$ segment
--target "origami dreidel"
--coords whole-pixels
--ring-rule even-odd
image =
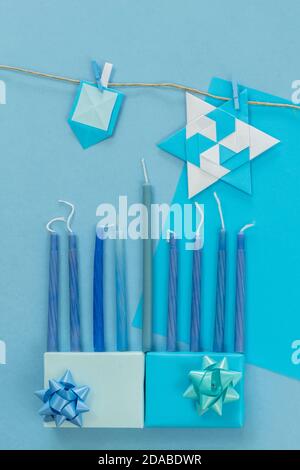
[[[199,427],[230,428],[242,427],[244,422],[244,355],[235,353],[163,352],[159,353],[148,353],[146,357],[146,405],[145,427]]]
[[[83,81],[80,84],[68,121],[70,126],[83,148],[87,148],[100,142],[108,138],[113,134],[124,97],[124,95],[112,89],[104,88],[100,91],[96,85],[92,83]]]
[[[140,352],[102,352],[98,353],[90,352],[47,352],[44,356],[44,387],[48,388],[50,379],[58,380],[69,369],[78,387],[86,386],[90,389],[85,401],[85,405],[90,409],[82,414],[82,428],[91,428],[113,427],[122,428],[142,428],[144,424],[144,354]],[[60,427],[74,427],[74,423],[66,419]],[[45,427],[56,427],[55,421],[45,421]]]

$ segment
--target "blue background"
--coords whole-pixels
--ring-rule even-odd
[[[56,202],[61,197],[76,203],[74,228],[80,237],[81,259],[81,295],[85,349],[91,349],[91,291],[92,255],[96,207],[102,202],[117,202],[119,194],[128,194],[129,202],[139,201],[141,176],[140,156],[147,159],[157,202],[172,200],[182,169],[182,162],[158,150],[154,144],[184,124],[184,94],[174,91],[138,89],[122,89],[127,96],[114,137],[86,151],[81,149],[66,121],[76,90],[74,86],[0,71],[0,79],[5,80],[7,89],[7,104],[0,107],[1,194],[0,309],[0,338],[6,341],[8,351],[7,366],[0,366],[0,397],[4,404],[0,412],[0,448],[120,448],[299,448],[300,414],[298,368],[289,364],[290,342],[299,336],[299,325],[296,321],[299,302],[297,265],[299,258],[297,251],[299,200],[297,193],[300,173],[297,162],[300,150],[297,140],[295,118],[282,126],[280,138],[290,143],[283,153],[274,150],[274,166],[267,156],[254,162],[254,192],[265,195],[262,212],[254,211],[250,197],[239,198],[234,189],[217,186],[230,209],[233,231],[253,217],[258,219],[258,230],[250,235],[249,253],[258,260],[256,274],[251,268],[249,314],[254,311],[262,320],[262,329],[250,323],[249,336],[258,340],[262,353],[248,367],[246,382],[246,427],[238,430],[163,429],[125,430],[67,430],[59,431],[43,429],[37,413],[38,403],[32,392],[42,386],[42,356],[45,346],[47,291],[47,265],[48,241],[44,226],[48,219],[63,211]],[[174,81],[206,90],[213,75],[229,79],[234,74],[242,84],[287,98],[291,96],[291,81],[298,78],[297,53],[299,3],[295,1],[251,1],[244,5],[236,0],[201,2],[196,0],[148,2],[139,0],[108,2],[92,0],[76,1],[1,0],[0,5],[0,62],[83,79],[91,80],[90,60],[96,58],[113,62],[116,68],[113,78],[117,81]],[[129,259],[130,312],[134,315],[140,296],[140,244],[132,241],[128,243]],[[215,236],[218,223],[214,202],[207,191],[205,198],[206,214],[212,213],[208,232]],[[62,346],[67,349],[67,293],[66,288],[62,300]],[[139,333],[133,329],[131,341],[134,348],[139,342]],[[261,123],[259,114],[254,116],[263,129],[268,130],[268,117]],[[288,378],[260,368],[267,367],[294,377]],[[62,261],[62,286],[66,285],[66,265]],[[282,115],[277,114],[274,125],[280,132]],[[267,186],[267,175],[281,184]],[[274,354],[273,368],[267,361]],[[267,256],[269,264],[263,263],[263,256]],[[111,302],[107,312],[114,310]]]

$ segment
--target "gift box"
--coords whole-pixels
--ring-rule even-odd
[[[150,427],[209,427],[231,428],[242,427],[244,422],[244,355],[235,353],[166,352],[156,353],[147,353],[146,360],[146,409],[145,426]]]
[[[89,393],[84,393],[84,404],[80,401],[81,409],[85,411],[84,406],[90,410],[82,413],[82,427],[86,428],[111,427],[124,428],[142,428],[144,424],[144,354],[140,352],[105,352],[101,353],[87,352],[47,352],[44,356],[44,385],[47,390],[49,386],[49,380],[54,380],[54,386],[59,387],[59,380],[69,370],[77,386],[71,390],[76,392],[89,389]],[[60,427],[75,427],[71,420],[65,420]],[[51,419],[45,422],[45,427],[56,427],[56,422]]]

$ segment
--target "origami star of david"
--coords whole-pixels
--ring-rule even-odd
[[[70,126],[73,131],[80,142],[83,148],[87,148],[111,136],[114,130],[122,103],[124,95],[114,90],[103,87],[101,91],[95,84],[87,82],[81,82],[75,101],[68,120]]]
[[[188,374],[192,384],[188,387],[183,396],[196,401],[196,408],[199,415],[202,415],[211,409],[219,415],[221,416],[222,414],[223,405],[238,400],[239,398],[239,393],[234,388],[241,379],[242,375],[241,372],[229,370],[227,358],[225,356],[221,361],[217,362],[208,356],[204,356],[202,366],[202,370],[198,371],[192,371]]]
[[[226,101],[223,105],[216,107],[201,99],[189,93],[186,94],[186,104],[187,122],[185,127],[158,144],[160,148],[185,161],[187,165],[188,185],[188,193],[190,198],[207,188],[220,179],[225,182],[251,195],[251,161],[278,143],[277,139],[265,133],[249,124],[247,89],[239,94],[240,111],[236,112],[233,100]]]

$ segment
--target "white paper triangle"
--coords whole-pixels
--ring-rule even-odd
[[[281,141],[275,138],[252,126],[249,126],[250,138],[250,160],[255,158]]]
[[[219,141],[219,144],[223,145],[225,147],[235,152],[237,152],[237,135],[235,131]]]
[[[216,145],[203,152],[200,156],[200,160],[202,157],[218,165],[220,164],[220,159],[219,144],[216,144]]]
[[[190,93],[186,93],[186,117],[187,123],[189,123],[195,119],[202,115],[205,115],[217,108],[203,100],[198,98]]]
[[[230,172],[231,171],[221,165],[217,165],[208,160],[208,159],[201,157],[201,169],[205,172],[206,172],[215,177],[218,179],[222,178],[224,176]]]
[[[214,141],[216,141],[217,137],[216,128],[216,122],[206,116],[203,116],[199,117],[193,121],[187,124],[186,129],[186,137],[187,139],[198,133]]]
[[[215,183],[219,179],[201,170],[201,168],[194,165],[187,161],[188,188],[189,198],[191,198],[211,185]]]

